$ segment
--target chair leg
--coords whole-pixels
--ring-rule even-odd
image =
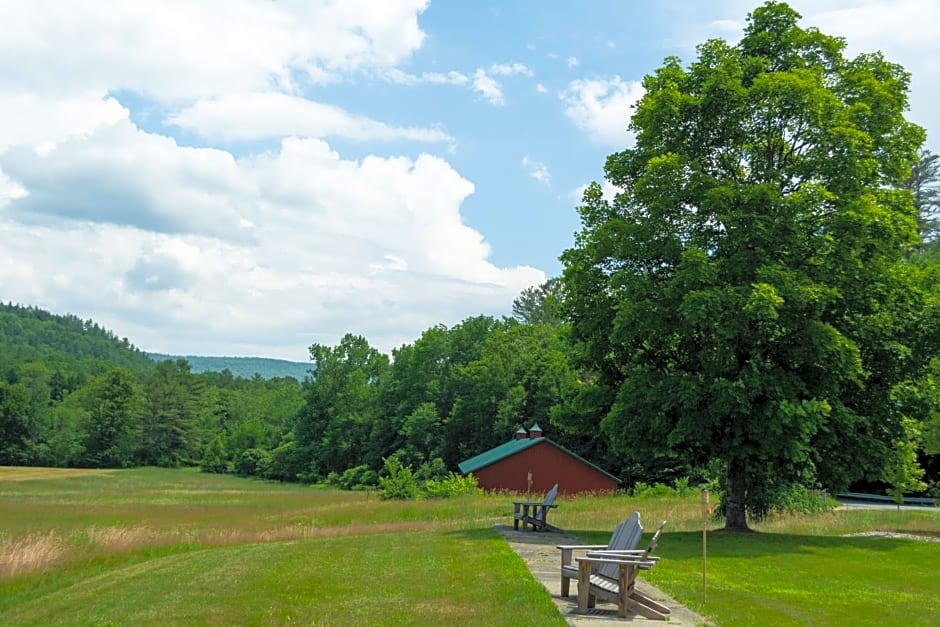
[[[578,609],[579,613],[583,614],[587,613],[588,609],[596,604],[592,594],[590,594],[590,578],[591,566],[589,562],[583,561],[579,563],[578,603]]]
[[[618,586],[618,617],[622,618],[626,618],[628,613],[629,603],[628,573],[630,569],[627,564],[620,563],[619,567]]]
[[[566,576],[564,572],[564,567],[571,564],[573,552],[572,549],[561,549],[561,597],[568,597],[570,594],[570,577]]]

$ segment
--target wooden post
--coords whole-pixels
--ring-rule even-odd
[[[702,570],[703,594],[703,604],[707,603],[707,531],[708,519],[710,514],[709,497],[709,493],[707,489],[702,489],[700,501],[703,518],[703,566]]]

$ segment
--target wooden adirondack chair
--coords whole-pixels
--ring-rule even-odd
[[[554,502],[557,496],[559,487],[556,483],[546,494],[545,498],[540,502],[514,502],[514,530],[518,530],[519,523],[522,522],[524,531],[529,524],[534,531],[557,530],[557,527],[547,524],[547,518],[549,510],[557,506]]]
[[[585,552],[602,550],[615,551],[630,551],[635,549],[641,538],[643,531],[639,512],[635,512],[616,527],[607,545],[558,545],[557,548],[561,550],[561,596],[566,597],[570,594],[570,580],[579,578],[578,565],[571,562],[575,551]],[[602,569],[606,576],[617,578],[617,565],[603,565]]]
[[[578,563],[578,613],[586,613],[598,600],[616,603],[619,617],[625,618],[630,610],[646,618],[666,620],[670,612],[668,608],[635,589],[636,579],[639,571],[651,569],[659,559],[650,555],[657,544],[666,521],[663,521],[655,533],[648,547],[641,551],[625,551],[611,550],[589,551],[586,556],[575,558]],[[616,569],[616,575],[611,578],[609,570],[603,570],[607,565]]]

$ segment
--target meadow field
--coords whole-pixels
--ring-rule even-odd
[[[151,469],[89,471],[0,467],[0,624],[7,625],[564,625],[550,597],[493,527],[510,521],[511,495],[413,501],[381,501],[372,493],[329,490],[179,470]],[[664,560],[646,577],[716,625],[940,625],[940,543],[919,539],[850,535],[883,530],[940,540],[940,508],[917,511],[840,510],[807,517],[778,517],[755,526],[757,533],[733,534],[718,531],[713,522],[708,535],[708,601],[702,599],[702,521],[697,495],[686,498],[577,497],[560,499],[551,522],[588,542],[605,542],[612,528],[633,511],[640,511],[648,529],[661,519],[669,521],[657,552]]]

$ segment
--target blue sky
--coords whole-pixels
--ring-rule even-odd
[[[269,356],[305,360],[310,343],[334,344],[346,331],[363,335],[383,351],[413,340],[432,324],[452,325],[473,314],[507,315],[518,291],[560,273],[558,255],[572,243],[580,187],[602,176],[603,158],[633,141],[626,131],[631,105],[643,93],[638,83],[670,54],[692,61],[695,45],[712,36],[736,41],[752,4],[735,0],[492,2],[397,0],[290,1],[286,0],[220,0],[113,3],[102,0],[0,2],[0,150],[0,298],[93,318],[146,350],[166,353]],[[790,3],[804,15],[803,24],[847,39],[849,54],[878,50],[913,73],[910,118],[928,129],[928,147],[940,151],[932,132],[938,126],[936,77],[940,68],[940,7],[930,0],[833,0]]]

